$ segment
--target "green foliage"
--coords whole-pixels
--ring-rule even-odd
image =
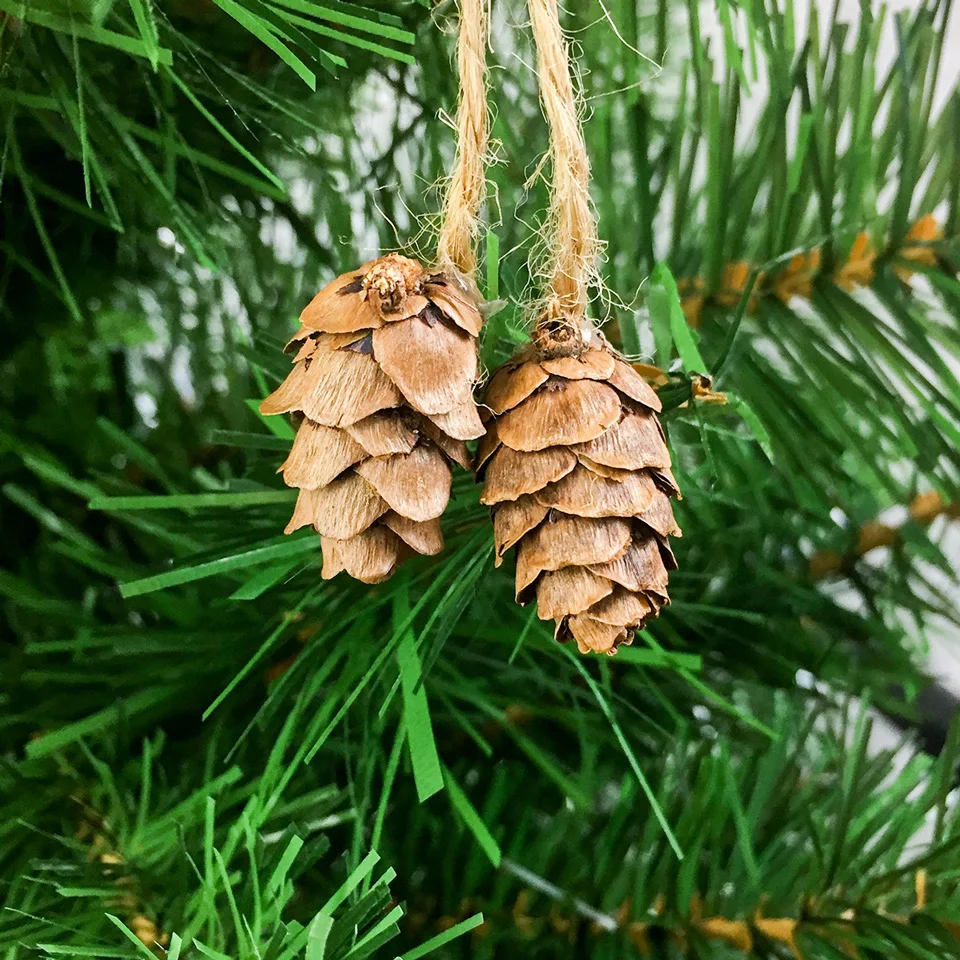
[[[18,776],[43,785],[44,796],[30,811],[36,827],[77,829],[10,889],[0,939],[8,951],[26,940],[43,956],[153,956],[152,944],[132,932],[148,924],[153,937],[184,957],[260,956],[322,958],[368,957],[397,935],[402,908],[391,904],[390,886],[396,871],[380,868],[377,852],[367,853],[352,870],[330,855],[328,831],[356,816],[335,784],[314,788],[302,782],[295,802],[284,802],[269,777],[259,779],[252,792],[239,766],[232,765],[217,777],[209,776],[215,741],[188,758],[162,734],[143,741],[139,760],[125,751],[101,759],[84,749],[78,765],[62,766],[51,777],[44,764],[22,766]],[[182,769],[172,778],[169,764],[195,763],[196,789],[184,796]],[[178,931],[163,933],[158,924],[176,915]],[[480,914],[459,928],[464,933],[482,921]],[[424,956],[437,944],[426,944],[416,955]],[[119,949],[103,945],[106,939],[122,944]]]
[[[655,358],[683,503],[672,607],[612,661],[579,660],[513,600],[512,570],[493,567],[489,525],[470,476],[457,476],[442,556],[411,561],[383,586],[320,580],[316,537],[280,534],[293,500],[274,475],[293,430],[254,411],[288,368],[280,349],[301,306],[333,273],[407,241],[429,255],[437,183],[450,167],[452,135],[436,116],[455,107],[446,9],[242,0],[175,6],[131,3],[2,5],[3,233],[0,464],[5,641],[1,648],[0,952],[5,956],[155,956],[135,934],[153,928],[172,957],[528,956],[742,956],[703,920],[726,918],[761,957],[791,955],[757,918],[790,919],[804,957],[957,956],[957,727],[938,759],[870,745],[877,709],[915,723],[925,630],[957,616],[931,571],[952,576],[934,528],[908,521],[884,563],[856,557],[859,527],[926,488],[953,500],[958,486],[957,90],[934,97],[949,4],[932,2],[899,17],[863,8],[863,23],[795,22],[790,6],[717,4],[720,41],[707,42],[701,5],[618,3],[570,13],[588,112],[585,123],[607,256],[594,314],[623,349]],[[545,181],[530,177],[546,139],[519,8],[497,5],[493,79],[499,154],[481,284],[503,306],[487,323],[483,359],[493,368],[522,341]],[[854,290],[841,283],[861,231],[877,252]],[[851,558],[833,582],[815,582],[808,561],[823,548]],[[945,237],[917,241],[910,225],[935,212]],[[892,64],[878,53],[885,24],[899,45]],[[707,374],[728,403],[701,401]]]

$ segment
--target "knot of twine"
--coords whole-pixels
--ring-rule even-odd
[[[597,261],[601,249],[595,217],[589,194],[590,164],[581,128],[578,102],[571,77],[568,47],[562,33],[556,0],[528,0],[532,31],[536,45],[540,98],[550,135],[549,155],[552,168],[552,184],[547,228],[548,244],[547,281],[541,317],[548,321],[564,318],[575,323],[584,317],[587,309],[587,289],[597,274]]]
[[[460,21],[457,50],[459,81],[459,97],[456,120],[457,138],[457,157],[444,204],[442,222],[438,240],[437,259],[440,265],[451,265],[469,277],[473,277],[476,267],[476,243],[479,232],[479,211],[486,194],[485,170],[489,131],[489,117],[487,99],[486,49],[489,29],[488,0],[460,0]]]

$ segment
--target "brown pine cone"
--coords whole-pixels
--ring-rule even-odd
[[[485,389],[484,404],[488,427],[477,454],[477,470],[483,481],[482,502],[492,507],[497,565],[510,547],[517,545],[516,598],[523,605],[536,598],[540,619],[555,619],[557,640],[576,638],[580,651],[615,653],[619,645],[632,643],[633,635],[668,602],[668,571],[677,567],[667,536],[680,534],[669,499],[679,495],[662,429],[655,414],[662,409],[658,397],[639,374],[593,328],[577,329],[573,324],[555,324],[536,331],[535,342],[496,372]]]
[[[472,393],[478,370],[476,340],[482,324],[476,297],[463,279],[448,272],[430,272],[414,260],[390,253],[336,279],[317,294],[301,315],[301,327],[286,349],[296,351],[292,373],[260,406],[262,414],[299,413],[303,415],[290,454],[281,469],[286,484],[301,490],[286,533],[311,524],[321,535],[324,580],[344,571],[365,583],[387,580],[406,553],[435,554],[444,547],[439,519],[449,500],[452,461],[468,469],[472,466],[464,441],[484,434]]]

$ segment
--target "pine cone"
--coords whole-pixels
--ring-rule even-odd
[[[497,566],[509,548],[517,545],[516,600],[523,605],[536,598],[540,619],[555,619],[557,640],[576,639],[581,652],[615,652],[668,603],[668,571],[677,567],[667,536],[680,534],[669,499],[680,496],[657,412],[662,408],[658,397],[639,374],[615,353],[599,332],[561,324],[535,333],[535,343],[497,371],[486,388],[484,401],[487,430],[477,453],[477,469],[483,480],[482,502],[492,507]]]
[[[407,553],[436,554],[444,547],[439,519],[449,500],[452,461],[470,470],[471,461],[464,442],[484,434],[472,393],[477,374],[476,339],[482,323],[475,296],[461,277],[427,270],[416,261],[391,253],[337,278],[318,293],[301,315],[301,328],[286,347],[296,351],[292,373],[259,407],[264,415],[296,412],[303,415],[290,454],[281,469],[286,484],[301,490],[286,533],[311,524],[321,535],[324,580],[342,571],[366,583],[386,580]]]

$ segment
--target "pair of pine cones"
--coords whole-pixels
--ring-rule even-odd
[[[473,392],[478,377],[477,340],[483,322],[475,290],[453,271],[431,272],[414,260],[391,253],[337,278],[311,300],[287,349],[295,352],[292,373],[259,407],[264,414],[293,413],[301,419],[290,454],[281,468],[286,485],[300,489],[288,532],[310,525],[321,535],[324,580],[344,571],[365,583],[383,582],[410,551],[431,556],[444,548],[439,520],[449,501],[452,463],[475,471],[483,484],[481,500],[492,509],[497,566],[511,547],[517,547],[516,596],[521,605],[536,599],[539,618],[555,620],[558,640],[576,639],[580,650],[613,653],[668,602],[668,571],[677,567],[667,537],[680,535],[669,498],[680,497],[657,413],[661,402],[643,378],[592,328],[559,321],[538,325],[533,343],[492,375],[478,409]],[[474,459],[465,443],[480,440]]]

